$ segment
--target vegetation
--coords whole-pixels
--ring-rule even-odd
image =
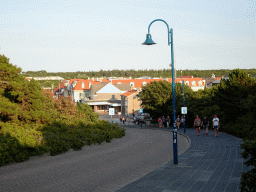
[[[48,152],[52,155],[56,155],[64,152],[71,148],[75,150],[80,150],[84,145],[99,144],[105,141],[109,142],[114,138],[119,138],[125,135],[124,130],[117,125],[112,125],[105,121],[99,121],[98,117],[89,106],[80,103],[77,105],[71,102],[71,98],[64,99],[63,97],[55,99],[52,92],[48,90],[42,90],[39,83],[34,80],[27,81],[23,76],[19,75],[21,69],[9,63],[9,59],[3,55],[0,55],[0,166],[13,162],[21,162],[34,155],[41,155]]]
[[[238,137],[243,138],[244,142],[241,146],[244,150],[242,154],[243,158],[248,159],[245,164],[254,167],[251,171],[242,174],[241,191],[255,191],[256,165],[255,163],[256,159],[256,126],[255,128],[256,120],[256,81],[252,78],[248,76],[247,72],[235,68],[229,75],[229,80],[222,80],[220,84],[210,89],[206,89],[193,92],[190,87],[185,86],[185,95],[186,107],[188,107],[188,113],[186,116],[186,121],[187,127],[192,127],[195,116],[198,115],[201,117],[207,116],[210,122],[210,128],[212,124],[211,120],[216,113],[220,119],[220,130]],[[154,82],[143,87],[141,94],[142,104],[145,108],[144,111],[150,113],[155,120],[162,115],[172,117],[172,84],[165,81],[160,81],[158,82]],[[183,97],[182,86],[179,82],[175,87],[176,95],[176,103],[177,115],[181,115],[180,109],[182,105]]]
[[[171,78],[172,71],[170,67],[169,69],[155,70],[151,69],[151,70],[144,69],[146,70],[133,70],[135,69],[127,70],[104,70],[96,71],[80,72],[82,71],[74,72],[62,72],[52,73],[44,71],[45,70],[39,71],[28,71],[21,74],[22,76],[31,77],[57,76],[59,76],[66,79],[74,79],[72,78],[82,79],[102,77],[128,77],[137,78],[145,76],[154,77]],[[223,69],[221,70],[191,70],[185,69],[187,70],[177,70],[176,73],[177,76],[183,76],[204,77],[211,77],[212,73],[217,77],[218,76],[227,76],[232,70]],[[243,69],[251,76],[255,76],[256,74],[256,69]]]

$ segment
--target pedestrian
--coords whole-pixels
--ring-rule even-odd
[[[161,128],[162,120],[160,116],[158,119],[159,128]]]
[[[126,116],[125,118],[125,123],[126,121]]]
[[[207,117],[203,117],[205,118],[202,120],[201,126],[204,131],[203,135],[206,135],[204,134],[208,135],[208,131],[209,121],[208,122]]]
[[[125,118],[124,117],[122,119],[124,125],[125,121]]]
[[[185,117],[184,119],[182,115],[181,117],[181,121],[180,119],[181,123],[181,128],[185,128]]]
[[[122,117],[120,117],[120,123],[122,123]]]
[[[200,134],[200,130],[201,120],[198,115],[196,115],[196,119],[194,121],[194,126],[196,129],[196,135],[199,136]]]
[[[166,120],[167,128],[169,128],[170,120],[169,116],[167,116]]]
[[[220,126],[219,119],[218,117],[217,119],[217,115],[214,115],[213,121],[212,119],[214,132],[215,137],[218,137],[218,130]]]
[[[164,128],[165,121],[165,117],[163,115],[162,117],[162,128]]]
[[[179,131],[180,125],[180,119],[179,114],[176,120],[176,124]]]
[[[134,116],[134,124],[136,124],[137,118],[138,117]]]

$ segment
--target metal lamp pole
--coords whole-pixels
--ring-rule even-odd
[[[185,107],[185,96],[184,85],[184,81],[182,78],[183,84],[183,107]],[[186,123],[185,114],[183,114],[184,118],[184,133],[186,133]]]
[[[148,33],[146,36],[146,41],[142,44],[145,45],[151,45],[155,44],[151,38],[150,30],[150,26],[156,21],[161,21],[165,23],[167,27],[168,33],[168,45],[171,45],[171,57],[172,75],[172,94],[173,112],[173,148],[174,160],[174,164],[178,164],[178,159],[177,146],[178,140],[177,142],[177,137],[176,118],[176,114],[175,95],[175,85],[174,66],[174,61],[173,42],[173,31],[172,27],[169,31],[169,26],[165,21],[160,19],[155,19],[157,20],[152,21],[149,26],[148,29]]]

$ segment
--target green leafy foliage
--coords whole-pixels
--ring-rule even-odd
[[[132,69],[128,70],[107,70],[93,71],[81,72],[83,71],[71,72],[64,72],[50,73],[43,70],[39,71],[28,71],[24,73],[21,74],[22,76],[31,77],[57,76],[64,77],[62,78],[69,79],[75,79],[73,78],[82,79],[87,79],[88,77],[92,78],[93,76],[94,78],[101,77],[131,77],[136,78],[144,76],[155,77],[170,78],[172,73],[172,69],[168,68],[170,69],[165,69],[155,70],[151,69],[139,70]],[[181,75],[185,76],[204,77],[211,77],[212,73],[216,76],[225,76],[229,74],[233,70],[220,69],[222,70],[191,70],[185,69],[187,70],[177,70],[176,72],[177,76],[181,76]],[[256,75],[256,69],[244,69],[250,76],[255,75]]]
[[[252,166],[253,168],[249,171],[246,173],[242,173],[242,175],[241,188],[240,186],[241,191],[247,192],[251,192],[256,191],[256,187],[255,183],[256,179],[256,157],[255,153],[256,149],[256,141],[249,140],[245,140],[241,147],[241,148],[245,150],[242,153],[242,157],[248,160],[244,163],[248,166]]]
[[[78,106],[72,102],[70,97],[64,98],[62,97],[57,99],[53,98],[53,93],[48,90],[42,90],[40,84],[34,80],[27,81],[23,76],[19,75],[21,69],[9,63],[9,60],[4,55],[0,55],[0,166],[13,162],[21,162],[34,155],[41,155],[49,151],[51,155],[56,155],[65,152],[69,149],[80,150],[84,145],[88,145],[105,142],[109,142],[116,137],[123,137],[125,134],[124,130],[117,126],[112,126],[107,122],[103,122],[98,120],[99,115],[95,113],[88,105],[78,104]]]

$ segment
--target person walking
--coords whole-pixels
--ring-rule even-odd
[[[220,126],[219,119],[218,117],[217,119],[217,115],[214,115],[213,121],[212,119],[214,132],[215,137],[218,137],[218,130]]]
[[[176,120],[176,124],[179,131],[180,125],[180,119],[179,114]]]
[[[167,128],[169,128],[170,120],[169,116],[167,116],[166,120]]]
[[[159,128],[161,128],[162,122],[162,120],[160,116],[158,119]]]
[[[136,124],[137,118],[138,117],[134,116],[134,124]]]
[[[122,118],[123,124],[125,123],[125,117]]]
[[[194,121],[194,126],[196,129],[196,135],[199,136],[200,134],[199,135],[200,131],[201,120],[198,115],[196,115],[196,119]]]
[[[164,128],[165,121],[165,117],[163,115],[162,117],[162,128]]]
[[[202,122],[201,126],[204,131],[203,135],[206,135],[204,134],[208,135],[208,131],[209,121],[208,122],[207,117],[204,117],[203,121]]]
[[[181,123],[181,128],[184,128],[185,126],[185,117],[184,119],[182,115],[181,117],[181,121],[180,119]]]

